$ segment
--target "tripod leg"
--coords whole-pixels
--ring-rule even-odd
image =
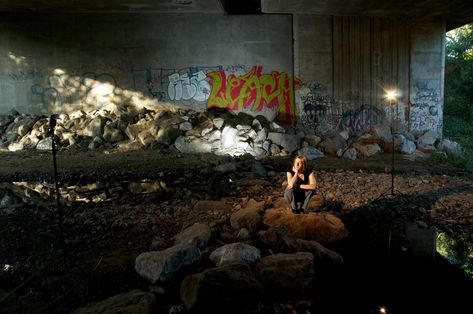
[[[57,211],[59,231],[59,235],[61,248],[63,256],[63,265],[66,270],[67,267],[66,250],[64,234],[63,215],[60,203],[60,198],[58,178],[57,164],[56,155],[56,146],[54,138],[54,129],[52,129],[51,132],[52,146],[52,150],[54,170],[55,187],[56,193],[56,199]]]
[[[51,137],[52,153],[53,157],[54,175],[56,195],[57,216],[57,220],[59,229],[59,239],[60,243],[63,262],[64,271],[68,270],[68,259],[72,266],[79,268],[83,273],[84,268],[80,267],[76,259],[70,259],[69,256],[65,240],[64,221],[64,213],[62,209],[60,200],[59,183],[57,165],[57,159],[56,157],[57,153],[57,149],[55,140],[54,135],[55,131],[56,121],[59,117],[58,113],[50,116],[50,124],[49,133]]]

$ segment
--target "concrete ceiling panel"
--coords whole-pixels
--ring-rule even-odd
[[[261,0],[261,10],[262,14],[280,13],[331,15],[340,16],[346,15],[351,16],[369,16],[428,17],[445,19],[447,23],[447,29],[451,29],[473,21],[473,1],[467,0],[420,0],[416,1],[408,0],[305,0]],[[242,3],[246,0],[99,0],[8,0],[0,0],[0,12],[84,12],[118,12],[183,13],[216,13],[225,14],[224,2]]]

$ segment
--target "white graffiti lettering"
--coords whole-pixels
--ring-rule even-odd
[[[168,77],[169,81],[168,91],[168,95],[169,99],[174,101],[187,100],[193,99],[201,102],[205,101],[209,98],[210,90],[210,86],[206,79],[206,75],[202,71],[198,71],[200,72],[194,73],[189,79],[189,74],[185,73],[180,75],[179,73],[174,73]]]

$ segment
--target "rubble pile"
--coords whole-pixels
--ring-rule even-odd
[[[434,131],[415,131],[404,134],[392,134],[388,129],[378,128],[369,130],[356,137],[350,136],[349,131],[334,131],[318,134],[312,129],[285,126],[269,121],[263,116],[254,117],[243,113],[234,114],[230,112],[199,112],[168,107],[160,109],[134,109],[110,110],[102,109],[87,113],[81,110],[61,115],[55,130],[56,142],[60,149],[116,149],[120,151],[159,147],[165,149],[174,148],[183,153],[210,153],[235,156],[249,154],[257,158],[269,156],[284,156],[295,153],[305,156],[310,160],[328,155],[335,155],[353,160],[392,151],[394,146],[395,152],[416,157],[426,157],[433,152],[437,152],[445,156],[462,154],[461,148],[458,144],[447,139],[443,139]],[[51,149],[52,141],[49,132],[49,117],[29,114],[23,114],[13,111],[5,115],[0,115],[0,151],[15,151],[29,149],[46,150]]]
[[[266,209],[267,204],[250,199],[243,203],[241,208],[231,214],[233,236],[214,235],[215,231],[206,223],[196,223],[184,229],[173,237],[173,242],[168,244],[163,241],[138,255],[135,260],[134,269],[139,275],[150,283],[149,292],[136,290],[114,296],[109,299],[86,305],[73,313],[97,313],[99,308],[105,311],[111,309],[128,312],[139,304],[146,307],[146,312],[156,312],[158,308],[168,309],[167,313],[260,313],[260,306],[270,307],[275,303],[285,303],[288,299],[300,297],[307,288],[308,283],[314,278],[316,265],[338,265],[343,263],[343,256],[325,246],[347,238],[348,231],[342,221],[331,213],[315,212],[298,215],[278,205]],[[166,297],[167,300],[181,299],[179,304],[164,304],[162,300],[158,302],[143,302],[143,298],[163,299],[163,295],[175,293],[171,286],[179,286],[178,296]],[[219,208],[224,203],[202,201],[196,203],[194,207]],[[129,295],[138,293],[144,294],[129,302]],[[280,220],[289,222],[283,227]],[[320,209],[312,206],[311,211]],[[216,236],[220,241],[212,241]],[[151,291],[158,292],[155,296]],[[255,218],[259,223],[254,224]]]

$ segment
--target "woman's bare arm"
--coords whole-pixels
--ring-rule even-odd
[[[297,181],[298,174],[297,170],[293,168],[294,174],[294,176],[289,170],[287,173],[287,180],[288,184],[287,188],[291,189],[292,188],[293,188]]]
[[[315,190],[316,188],[316,180],[314,172],[311,172],[309,176],[309,184],[303,184],[299,187],[302,189],[309,190]]]

